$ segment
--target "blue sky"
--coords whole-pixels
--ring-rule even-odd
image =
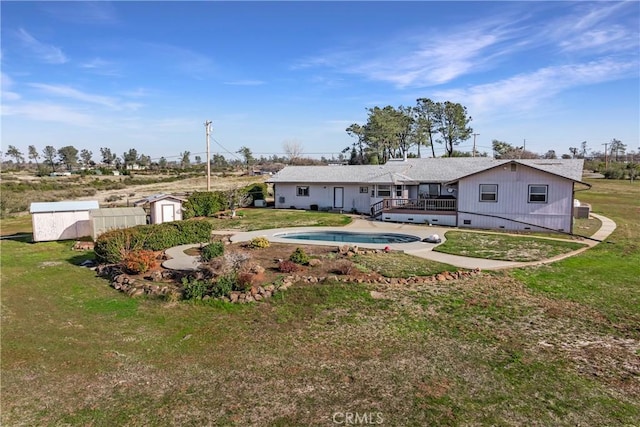
[[[367,107],[413,105],[418,97],[457,102],[467,107],[480,151],[491,152],[491,140],[497,139],[541,153],[554,149],[559,155],[587,140],[589,150],[603,150],[602,145],[615,137],[637,152],[640,138],[640,2],[92,2],[1,2],[2,150],[14,144],[26,154],[28,145],[61,147],[67,145],[91,150],[98,161],[100,147],[108,147],[119,155],[131,148],[154,158],[174,158],[187,149],[192,155],[206,153],[204,120],[213,120],[212,150],[228,157],[244,145],[256,155],[282,154],[285,141],[299,143],[310,157],[331,156],[353,142],[344,130],[352,123],[366,124]],[[471,139],[458,147],[463,151],[471,151]]]

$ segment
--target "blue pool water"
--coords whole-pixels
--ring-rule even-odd
[[[422,240],[418,237],[404,234],[386,233],[364,233],[354,232],[332,231],[319,231],[317,232],[300,232],[281,234],[276,236],[288,239],[326,241],[334,242],[357,243],[372,243],[376,244],[405,243],[416,242]]]

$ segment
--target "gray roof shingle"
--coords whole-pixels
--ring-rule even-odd
[[[409,184],[423,182],[434,182],[441,183],[453,181],[499,166],[506,163],[515,162],[575,181],[580,181],[582,177],[583,159],[567,159],[549,160],[545,159],[521,160],[499,160],[485,157],[473,158],[436,158],[408,159],[404,161],[391,161],[383,165],[314,166],[287,166],[267,181],[273,183],[334,183],[357,184],[385,184],[389,183],[398,184],[402,183]]]

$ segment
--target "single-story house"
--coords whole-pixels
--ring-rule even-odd
[[[111,208],[93,209],[89,211],[89,218],[92,238],[96,240],[99,235],[109,230],[127,228],[146,224],[146,213],[141,207],[118,207],[116,208]]]
[[[76,239],[82,237],[86,237],[91,235],[91,230],[89,218],[89,211],[93,209],[98,209],[99,205],[98,201],[63,201],[59,202],[33,202],[30,206],[30,212],[32,216],[33,236],[34,242]]]
[[[148,212],[150,224],[157,224],[174,221],[182,220],[182,205],[186,200],[184,198],[172,195],[162,194],[155,194],[132,203],[136,207],[144,207]]]
[[[481,157],[477,158],[435,158],[392,160],[383,165],[311,166],[288,166],[266,181],[274,184],[275,208],[314,209],[364,213],[383,221],[403,222],[490,229],[571,231],[573,223],[574,195],[576,191],[588,189],[590,185],[582,181],[583,159],[567,159],[503,160]]]

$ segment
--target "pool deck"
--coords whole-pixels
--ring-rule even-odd
[[[541,261],[529,262],[516,262],[475,258],[446,254],[432,251],[438,244],[422,242],[378,244],[370,243],[351,243],[305,240],[295,241],[278,236],[285,233],[302,232],[340,231],[371,233],[398,233],[414,235],[423,239],[437,233],[444,243],[446,231],[459,230],[453,227],[443,227],[376,221],[354,217],[352,223],[343,227],[300,227],[284,228],[246,232],[236,232],[231,238],[231,242],[245,242],[257,237],[266,237],[270,242],[307,245],[336,246],[349,245],[373,249],[384,249],[385,247],[423,258],[452,265],[459,268],[471,269],[494,270],[551,263],[580,253],[595,245],[596,241],[586,239],[582,241],[586,246],[579,250]],[[616,224],[608,218],[591,213],[602,222],[602,227],[592,238],[604,241],[615,229]],[[491,232],[479,230],[465,230],[464,231]]]

